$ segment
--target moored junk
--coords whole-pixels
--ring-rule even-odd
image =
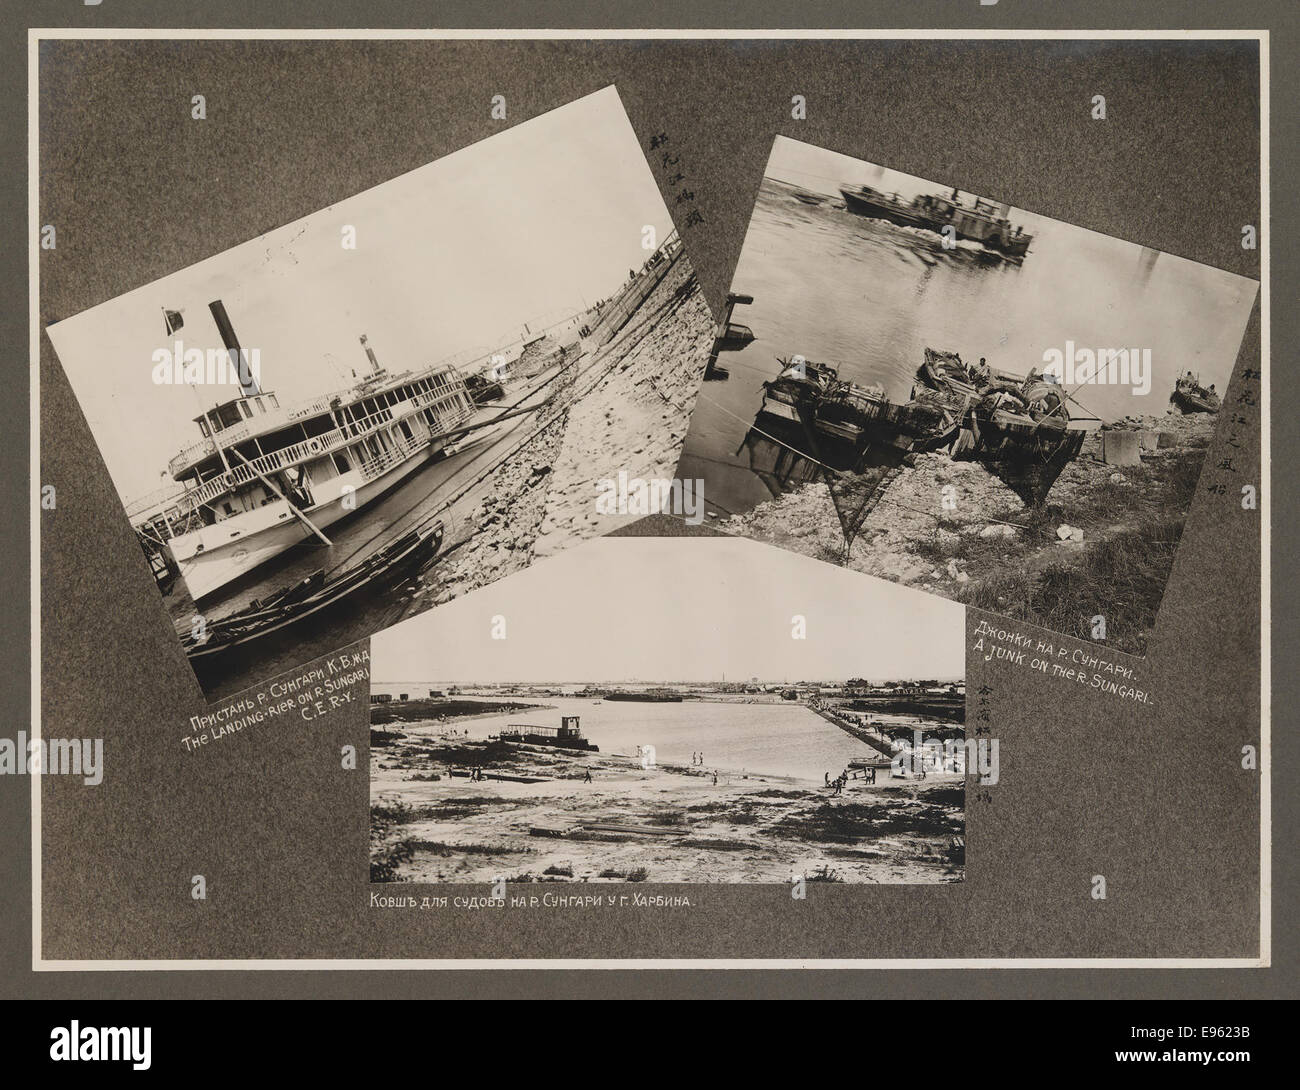
[[[1198,412],[1217,413],[1221,407],[1221,399],[1212,383],[1208,388],[1201,385],[1198,378],[1189,371],[1176,380],[1175,387],[1169,400],[1185,415]]]
[[[782,361],[781,374],[764,385],[764,400],[743,445],[749,448],[752,467],[774,491],[823,475],[835,490],[854,489],[858,515],[871,507],[896,474],[918,454],[932,452],[978,462],[1001,479],[1028,504],[1040,505],[1066,464],[1078,455],[1086,432],[1071,425],[1063,393],[1049,377],[1035,373],[1019,378],[984,366],[963,364],[958,355],[928,349],[909,401],[891,402],[880,386],[865,387],[840,379],[836,367],[809,361]]]
[[[396,374],[386,371],[363,335],[360,341],[369,363],[368,373],[348,388],[292,405],[281,405],[275,393],[260,389],[254,380],[241,386],[240,396],[214,406],[193,420],[202,438],[173,457],[168,468],[179,488],[137,509],[132,521],[148,552],[160,554],[170,560],[155,567],[178,572],[195,601],[208,597],[300,542],[313,536],[328,544],[324,529],[361,508],[413,473],[448,443],[452,431],[467,421],[476,406],[457,368],[448,364]],[[234,357],[239,345],[220,301],[211,305],[222,339]]]
[[[978,242],[986,248],[1010,258],[1024,259],[1034,238],[1019,226],[1013,226],[1008,218],[1009,206],[992,203],[974,195],[970,204],[964,203],[958,190],[954,189],[950,197],[939,194],[921,194],[908,203],[895,194],[886,194],[866,185],[852,187],[845,185],[840,189],[849,212],[901,225],[942,233],[949,227],[956,238]]]

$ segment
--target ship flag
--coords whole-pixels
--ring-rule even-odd
[[[182,310],[171,310],[164,308],[164,313],[167,335],[170,335],[182,328],[183,324]]]

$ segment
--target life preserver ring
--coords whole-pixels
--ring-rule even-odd
[[[309,440],[307,445],[308,453],[315,455],[320,455],[323,451],[323,445],[320,439],[317,437]]]

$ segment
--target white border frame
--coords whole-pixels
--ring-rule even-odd
[[[1261,246],[1261,519],[1260,952],[1259,958],[849,959],[324,959],[46,960],[41,955],[41,776],[31,776],[32,864],[32,971],[329,970],[523,969],[841,969],[1068,968],[1195,969],[1262,968],[1271,965],[1271,634],[1270,630],[1271,380],[1269,82],[1269,30],[927,30],[919,29],[843,30],[641,30],[317,29],[313,30],[110,28],[28,28],[28,167],[30,382],[31,606],[31,740],[41,739],[40,566],[40,442],[39,109],[39,43],[43,40],[104,40],[108,39],[229,40],[749,40],[889,39],[898,40],[1256,40],[1260,48]]]

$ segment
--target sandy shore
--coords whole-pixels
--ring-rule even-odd
[[[442,737],[440,725],[403,725],[385,744],[371,748],[371,880],[489,883],[501,875],[510,881],[789,882],[793,873],[824,881],[902,883],[958,881],[964,866],[964,780],[958,775],[937,775],[923,781],[891,780],[886,769],[875,786],[853,780],[842,796],[812,782],[772,776],[743,776],[680,766],[641,767],[634,757]],[[482,769],[486,780],[468,779],[470,768]]]

